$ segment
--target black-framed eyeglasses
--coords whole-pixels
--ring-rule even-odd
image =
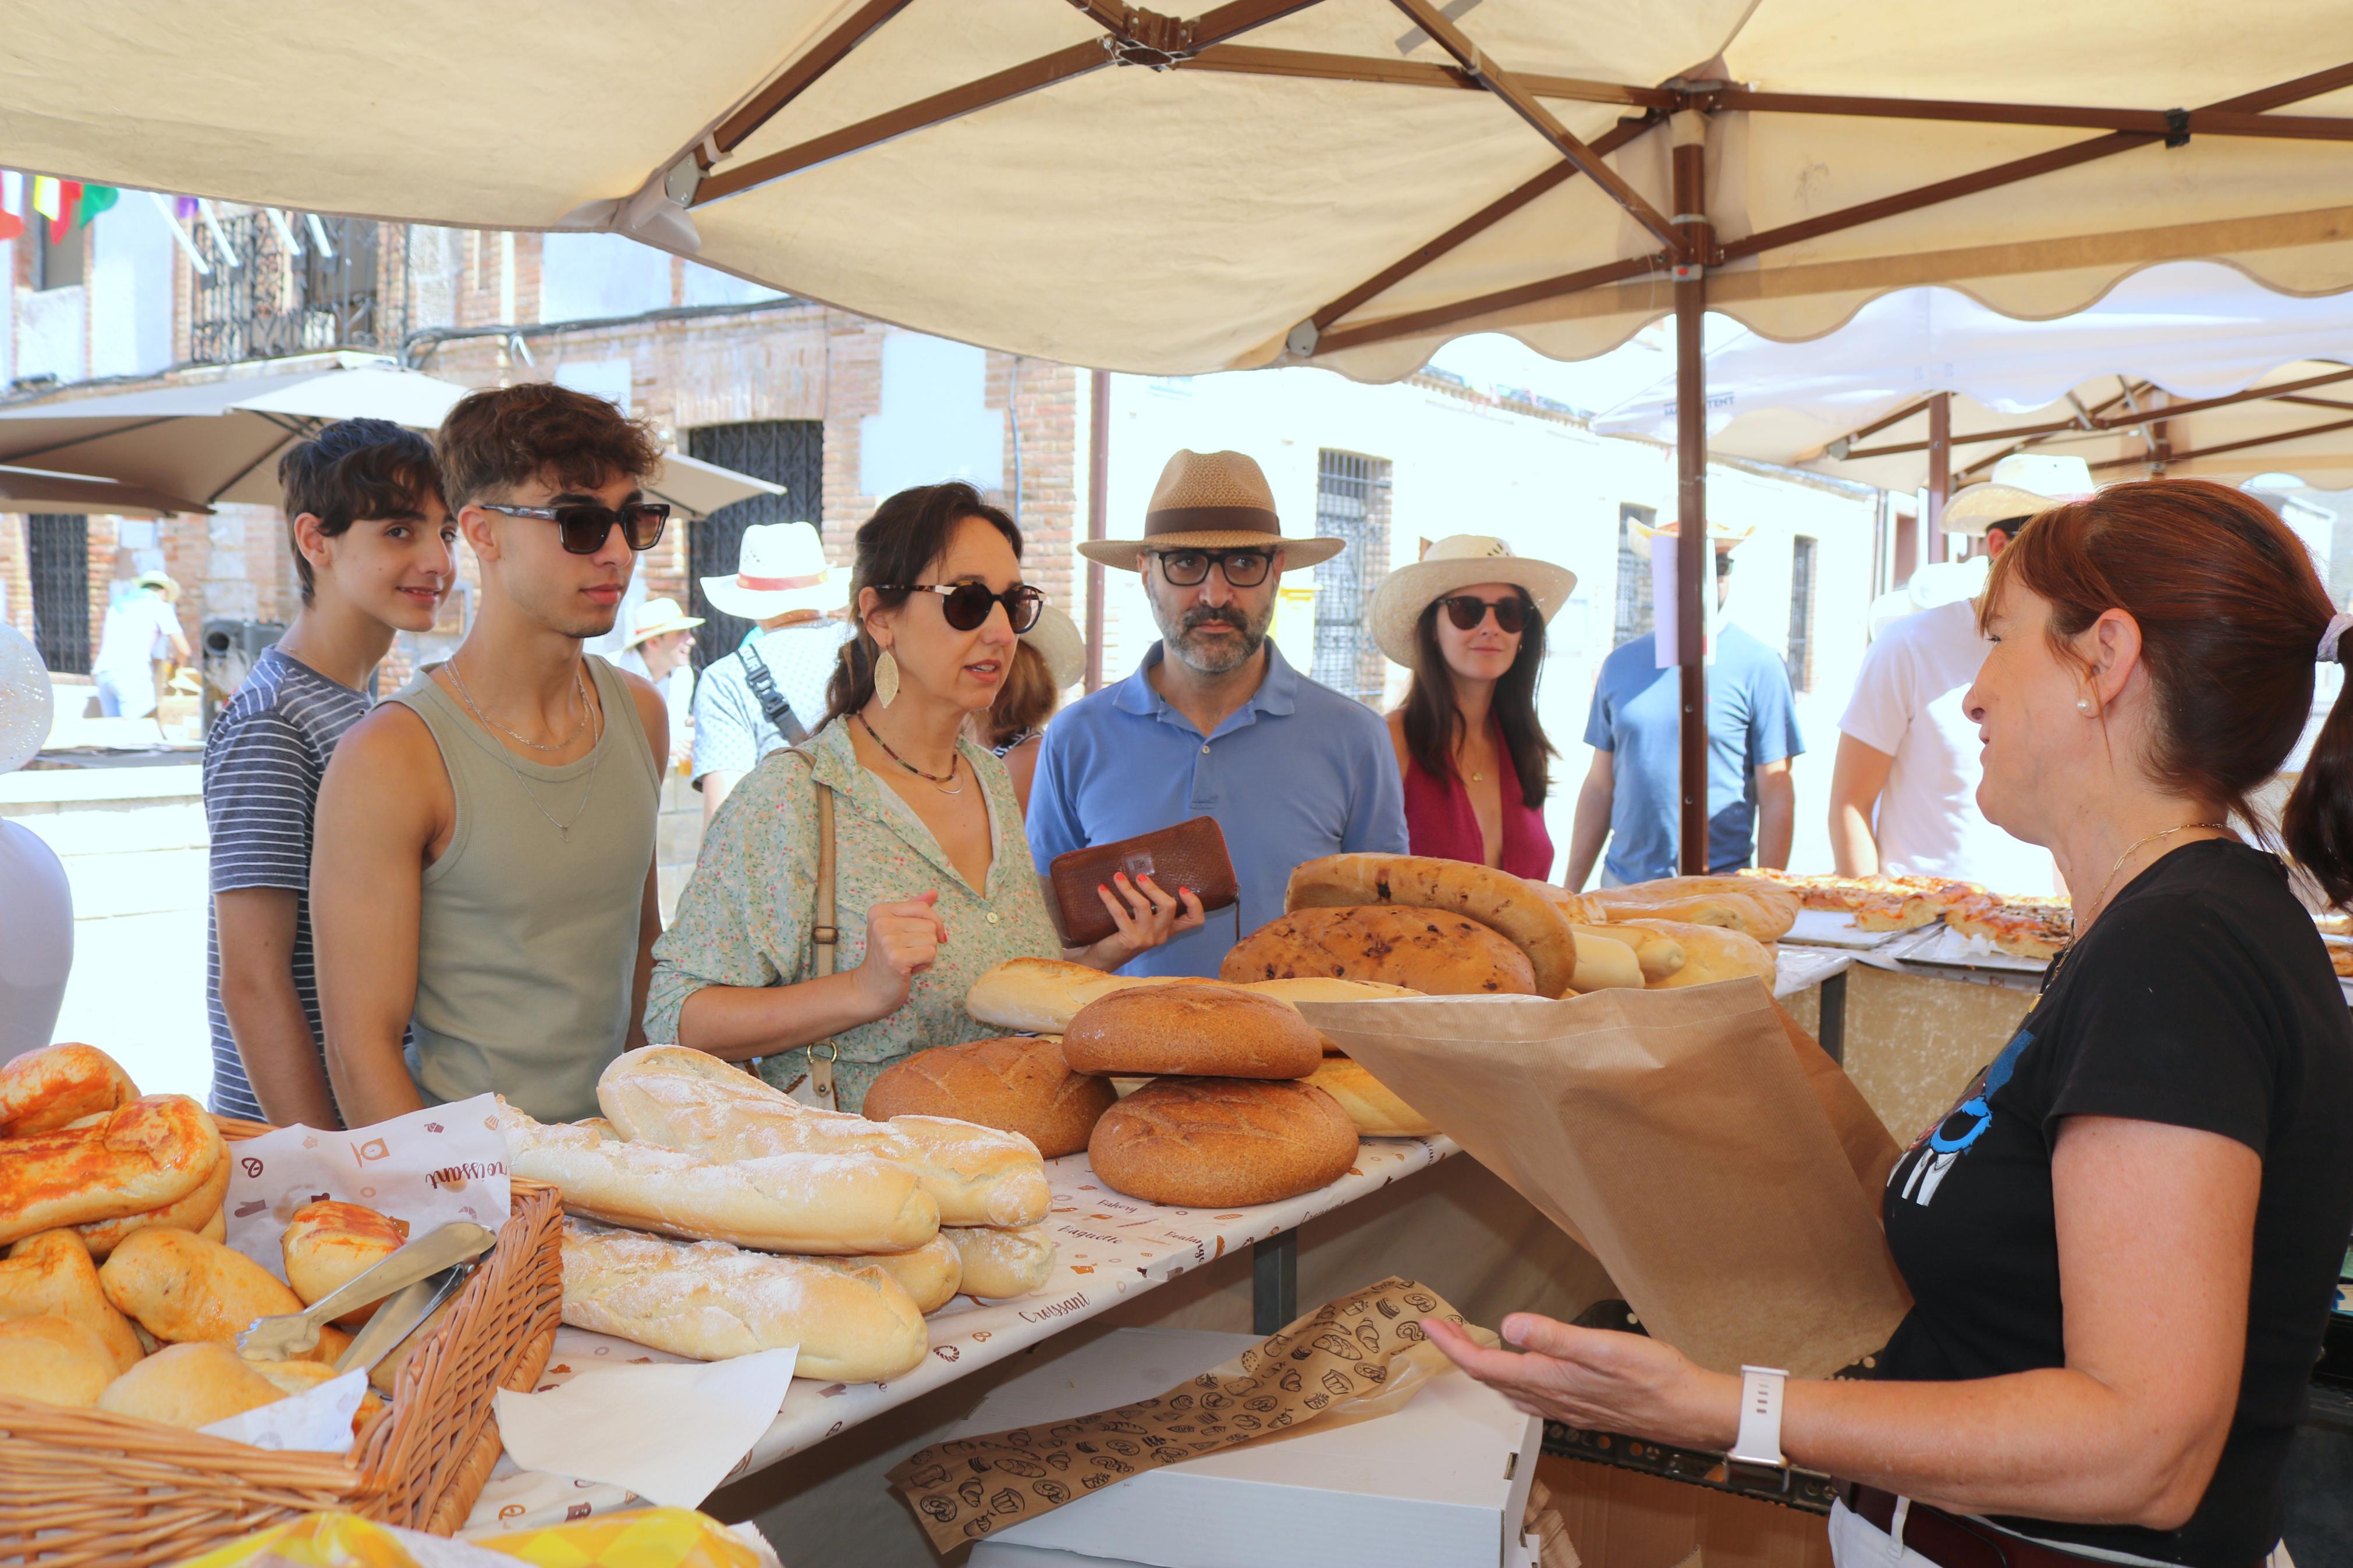
[[[1153,552],[1167,582],[1176,586],[1196,586],[1205,582],[1213,564],[1219,569],[1230,585],[1240,588],[1254,587],[1265,582],[1277,552],[1268,550],[1245,548],[1226,550],[1176,550]]]
[[[1499,601],[1488,601],[1472,594],[1447,596],[1440,601],[1453,626],[1465,633],[1477,629],[1492,610],[1499,630],[1507,635],[1517,635],[1525,630],[1529,606],[1525,599],[1517,595]]]
[[[1034,628],[1041,615],[1047,597],[1041,589],[1023,583],[996,594],[981,583],[944,584],[913,584],[896,591],[940,595],[944,617],[952,628],[962,632],[977,629],[986,622],[995,605],[1003,605],[1011,628],[1018,635]]]
[[[672,509],[667,502],[630,502],[617,510],[595,503],[569,503],[550,507],[532,507],[480,502],[481,509],[511,516],[554,521],[559,525],[562,546],[566,552],[587,556],[601,549],[614,526],[619,526],[631,551],[641,552],[651,548],[660,539]]]

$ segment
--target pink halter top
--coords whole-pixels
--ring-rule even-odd
[[[1485,843],[1464,783],[1458,775],[1438,780],[1409,756],[1404,782],[1404,803],[1411,854],[1485,864]],[[1501,807],[1502,844],[1498,868],[1515,876],[1544,880],[1550,873],[1555,851],[1541,813],[1526,805],[1510,752],[1504,746],[1499,724],[1495,734]]]

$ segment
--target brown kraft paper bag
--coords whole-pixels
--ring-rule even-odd
[[[1303,1005],[1308,1021],[1595,1254],[1650,1332],[1715,1371],[1768,1364],[1801,1376],[1825,1376],[1882,1348],[1910,1303],[1879,1227],[1879,1185],[1895,1156],[1893,1142],[1835,1065],[1781,1011],[1760,983],[1751,978],[1680,990],[1606,990],[1567,1000],[1460,997]]]

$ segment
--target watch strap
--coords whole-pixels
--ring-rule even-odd
[[[1787,1373],[1783,1370],[1743,1365],[1741,1404],[1736,1440],[1726,1458],[1734,1462],[1778,1469],[1788,1466],[1779,1443]]]

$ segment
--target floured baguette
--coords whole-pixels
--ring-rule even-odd
[[[1016,1033],[1060,1034],[1081,1006],[1101,995],[1130,986],[1176,983],[1180,977],[1154,977],[1109,974],[1088,966],[1053,959],[1021,957],[998,963],[977,978],[966,993],[965,1010],[977,1022]]]
[[[1740,931],[1708,925],[1685,924],[1662,920],[1635,920],[1620,922],[1659,931],[1674,939],[1686,952],[1686,963],[1672,974],[1648,988],[1681,988],[1754,974],[1771,988],[1778,974],[1773,951]]]
[[[809,1259],[849,1273],[869,1267],[880,1268],[904,1290],[925,1317],[947,1304],[961,1289],[963,1272],[962,1253],[949,1239],[951,1233],[944,1228],[932,1241],[909,1252]]]
[[[1623,924],[1578,924],[1574,927],[1578,936],[1580,960],[1588,945],[1594,942],[1614,942],[1633,952],[1645,985],[1654,985],[1680,970],[1687,961],[1683,948],[1672,938],[1648,928]]]
[[[875,1382],[899,1376],[921,1363],[929,1345],[923,1316],[905,1290],[879,1268],[849,1268],[811,1258],[765,1256],[713,1241],[682,1243],[566,1222],[562,1246],[564,1277],[563,1321],[576,1327],[614,1335],[673,1353],[712,1362],[791,1345],[799,1347],[796,1375],[840,1382]]]
[[[1521,949],[1534,968],[1536,993],[1556,998],[1573,988],[1576,939],[1563,909],[1523,879],[1493,868],[1464,862],[1420,857],[1355,853],[1313,858],[1293,869],[1286,891],[1285,912],[1309,909],[1380,905],[1406,906],[1461,915],[1494,930]]]
[[[499,1112],[511,1173],[558,1187],[567,1213],[685,1237],[723,1241],[782,1253],[842,1255],[910,1250],[932,1239],[938,1227],[938,1206],[904,1166],[865,1156],[790,1153],[728,1162],[614,1138],[590,1127],[541,1123],[501,1100]]]
[[[963,1290],[976,1299],[1001,1300],[1032,1294],[1045,1286],[1052,1274],[1057,1250],[1048,1226],[1041,1224],[1017,1228],[947,1227],[941,1233],[959,1252],[963,1260]]]
[[[858,1155],[887,1160],[908,1170],[936,1205],[943,1224],[1021,1225],[1044,1218],[1050,1198],[1039,1150],[1022,1134],[938,1116],[902,1116],[884,1121],[804,1106],[771,1085],[705,1053],[673,1046],[653,1046],[625,1053],[603,1070],[596,1088],[600,1107],[621,1136],[726,1163],[789,1153]]]
[[[48,1229],[115,1219],[167,1206],[188,1195],[225,1163],[225,1146],[210,1116],[191,1098],[160,1095],[137,1099],[105,1114],[103,1121],[91,1126],[0,1140],[0,1245]]]

